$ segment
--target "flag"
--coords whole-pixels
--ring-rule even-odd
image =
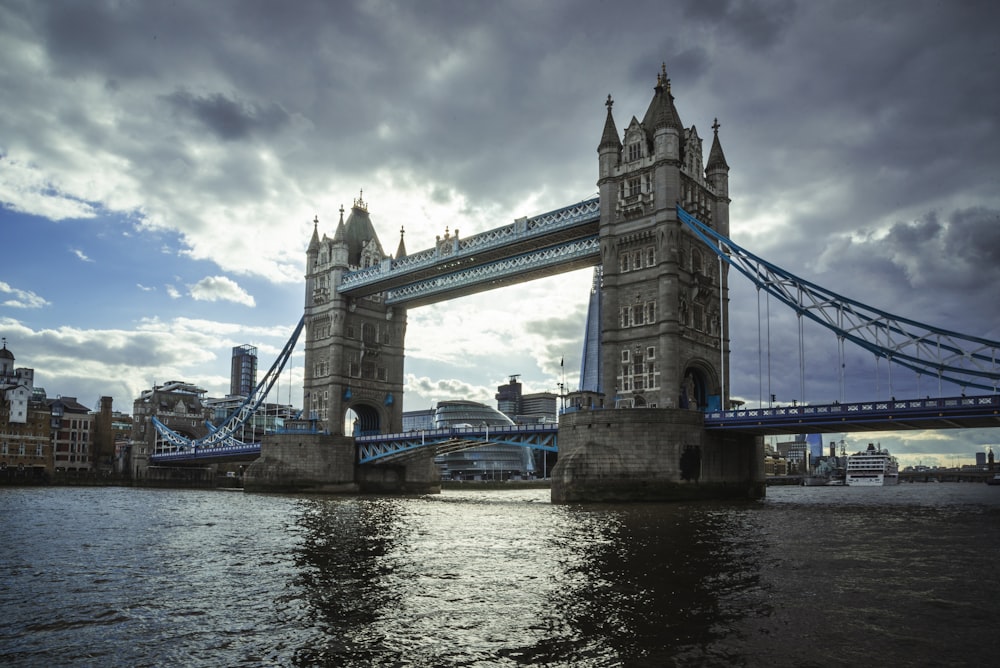
[[[561,357],[560,366],[563,367],[564,365],[564,358]]]

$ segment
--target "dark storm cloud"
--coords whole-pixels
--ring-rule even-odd
[[[957,211],[953,214],[944,242],[947,253],[963,260],[970,267],[975,268],[977,277],[983,282],[996,286],[1000,277],[1000,211],[992,210],[981,207],[976,207]]]
[[[174,109],[183,114],[189,114],[201,122],[222,140],[229,141],[244,139],[259,132],[267,134],[277,131],[288,124],[289,116],[279,105],[272,104],[265,107],[227,98],[221,94],[205,96],[196,96],[186,91],[176,91],[165,98]]]
[[[793,23],[797,6],[793,0],[778,0],[769,2],[734,0],[689,0],[681,4],[683,15],[703,25],[711,25],[721,28],[743,44],[752,49],[765,49],[777,42],[789,25]]]

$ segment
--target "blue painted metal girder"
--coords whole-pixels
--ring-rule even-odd
[[[838,294],[792,274],[747,251],[709,227],[678,206],[678,217],[714,252],[757,286],[795,310],[798,315],[806,317],[834,332],[839,338],[849,341],[879,357],[920,374],[966,387],[997,392],[1000,381],[1000,342],[963,334],[898,316]]]
[[[197,439],[189,439],[173,431],[154,416],[151,420],[161,439],[177,450],[190,449],[193,453],[194,449],[235,448],[252,445],[244,443],[235,436],[254,415],[273,387],[293,351],[304,326],[305,320],[304,314],[280,353],[264,377],[242,404],[234,410],[218,429],[210,429],[207,435]],[[154,458],[167,453],[154,453]]]
[[[598,264],[600,260],[600,251],[598,235],[588,237],[523,253],[484,264],[480,264],[405,285],[385,292],[385,304],[404,304],[410,308],[527,281],[556,273],[560,273]]]
[[[501,444],[558,452],[558,425],[520,425],[497,427],[454,427],[399,434],[364,436],[357,438],[358,462],[362,464],[398,460],[431,450],[435,455],[488,445]]]
[[[877,401],[824,405],[784,406],[709,412],[705,413],[705,429],[710,430],[724,430],[763,434],[838,433],[929,429],[974,428],[1000,428],[1000,394],[978,396]]]

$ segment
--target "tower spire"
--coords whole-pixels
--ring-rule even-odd
[[[622,147],[612,113],[612,109],[614,102],[611,95],[609,93],[605,104],[607,108],[607,115],[600,143],[598,147],[599,152],[603,149],[612,149],[620,151]]]
[[[318,215],[314,215],[314,227],[308,249],[309,252],[318,251],[319,247],[318,224]]]
[[[407,255],[404,243],[404,233],[405,231],[403,226],[401,226],[400,231],[400,238],[398,247],[396,253],[395,258],[398,259]]]
[[[723,170],[728,172],[729,168],[724,155],[719,138],[719,129],[721,126],[716,117],[712,126],[714,133],[713,143],[711,148],[706,166],[706,171],[710,171],[718,169]]]

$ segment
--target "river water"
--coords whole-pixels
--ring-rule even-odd
[[[806,666],[940,666],[995,665],[1000,649],[1000,488],[971,483],[927,483],[884,488],[771,487],[765,501],[553,506],[547,490],[452,490],[420,497],[297,497],[217,491],[110,488],[0,488],[0,664],[20,666]]]

